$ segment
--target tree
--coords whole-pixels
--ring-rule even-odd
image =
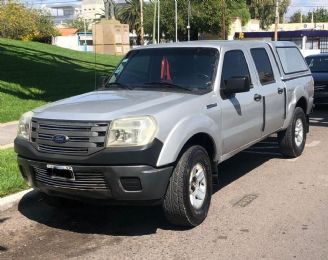
[[[224,25],[226,29],[226,33],[225,38],[228,33],[229,26],[231,22],[231,18],[237,16],[241,17],[243,24],[247,22],[250,18],[250,14],[245,0],[191,0],[191,17],[190,21],[191,27],[191,39],[198,39],[199,33],[208,33],[220,36]],[[174,0],[160,0],[160,12],[161,16],[160,23],[161,34],[163,33],[165,39],[170,40],[174,39],[175,35],[175,13]],[[119,13],[118,17],[120,21],[129,24],[131,30],[135,29],[138,36],[140,29],[140,7],[139,0],[126,0],[127,5],[121,8],[118,12]],[[178,0],[178,37],[180,41],[187,40],[187,27],[188,5],[188,0]],[[145,33],[152,37],[153,31],[154,6],[158,1],[153,0],[144,3],[144,27]],[[223,15],[224,17],[224,24],[223,21]]]
[[[313,19],[315,23],[322,22],[328,22],[328,10],[324,8],[319,8],[313,12]],[[312,12],[308,12],[307,19],[308,22],[311,22],[312,18]]]
[[[299,10],[300,11],[296,11],[291,17],[290,16],[289,23],[297,23],[304,22],[302,23],[308,22],[308,20],[306,16]]]
[[[90,22],[89,22],[85,20],[80,17],[77,18],[73,20],[69,23],[68,22],[68,26],[70,26],[70,27],[78,29],[78,31],[83,32],[86,27],[87,32],[88,31],[89,31]]]
[[[54,24],[49,15],[43,11],[34,9],[30,9],[18,3],[10,2],[3,4],[5,3],[0,4],[0,37],[22,40],[49,41],[49,38],[57,34]]]
[[[126,0],[126,5],[125,5],[119,9],[118,8],[117,18],[123,23],[129,24],[129,26],[131,33],[134,29],[135,30],[137,35],[137,44],[140,44],[141,39],[140,14],[140,1],[138,0]]]
[[[242,22],[242,25],[244,25],[250,20],[251,16],[251,15],[245,0],[230,0],[228,3],[228,8],[230,11],[230,16],[233,17],[240,17]]]
[[[252,19],[259,19],[260,21],[260,26],[265,29],[269,26],[274,23],[275,17],[275,4],[276,0],[247,0],[247,5],[249,8],[250,13]],[[287,11],[287,9],[290,4],[290,0],[280,0],[279,3],[279,14],[281,18]]]

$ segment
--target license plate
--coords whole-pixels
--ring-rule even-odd
[[[47,171],[48,175],[52,178],[62,179],[69,180],[75,180],[75,176],[72,167],[70,166],[54,165],[48,164],[47,167]]]

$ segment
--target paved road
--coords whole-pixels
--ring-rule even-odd
[[[118,207],[105,207],[75,204],[56,208],[48,206],[43,202],[38,193],[32,192],[26,195],[17,206],[0,214],[0,259],[61,259],[65,258],[78,259],[277,259],[328,259],[328,175],[327,166],[328,144],[328,109],[315,112],[311,121],[312,125],[305,152],[300,158],[292,160],[282,158],[276,146],[275,139],[271,138],[226,162],[221,167],[221,186],[216,189],[208,217],[202,225],[193,229],[177,229],[167,224],[163,218],[160,208]]]
[[[15,121],[16,122],[12,122],[4,124],[0,124],[0,150],[3,146],[3,148],[7,148],[8,147],[13,143],[15,138],[17,134],[17,125],[19,124]]]

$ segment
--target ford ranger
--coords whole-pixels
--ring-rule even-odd
[[[112,75],[102,79],[101,88],[91,92],[52,103],[25,113],[19,121],[18,134],[15,140],[15,149],[21,174],[33,188],[50,197],[97,200],[115,203],[160,203],[167,220],[176,225],[197,226],[206,218],[210,205],[213,181],[217,181],[220,163],[276,132],[281,151],[286,157],[299,157],[303,152],[309,127],[309,117],[313,104],[314,83],[309,69],[297,47],[291,42],[197,41],[154,45],[131,50],[123,59]]]

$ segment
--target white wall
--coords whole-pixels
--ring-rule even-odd
[[[52,44],[57,46],[69,49],[80,51],[85,51],[85,47],[78,44],[78,35],[73,35],[71,36],[59,36],[53,37],[52,42]],[[93,46],[87,46],[87,51],[93,51]]]

